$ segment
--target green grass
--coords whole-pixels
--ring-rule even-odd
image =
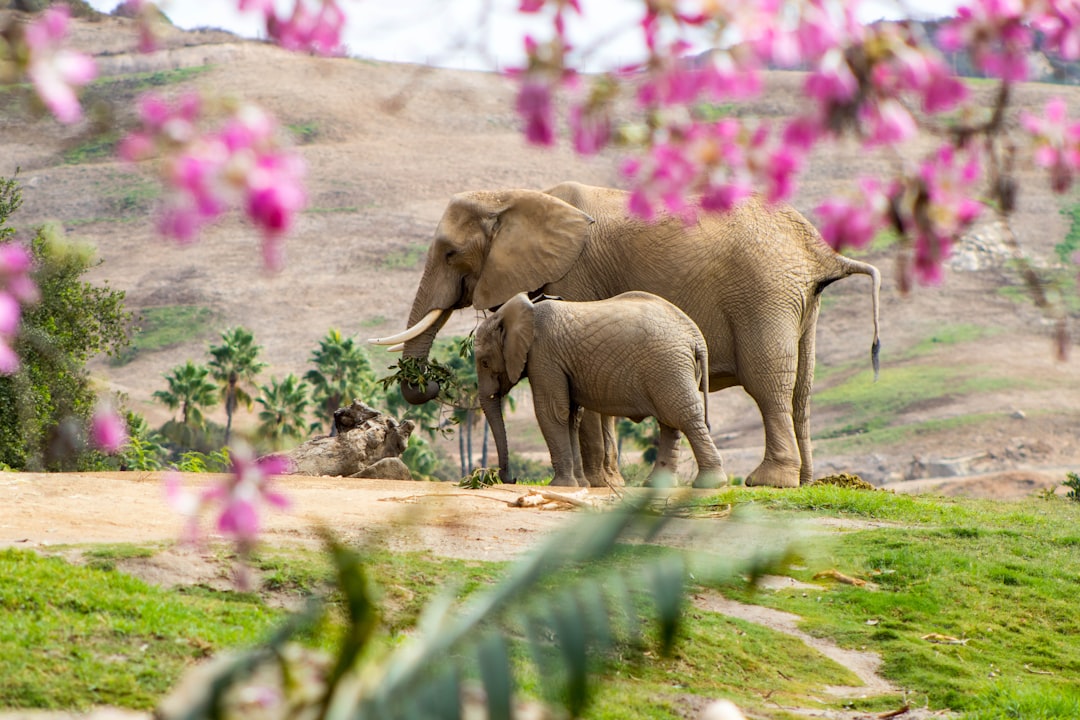
[[[312,143],[319,137],[320,131],[316,122],[307,122],[287,125],[287,129],[297,143],[303,145]]]
[[[947,431],[972,428],[983,425],[989,425],[1000,422],[1001,413],[978,413],[945,418],[928,420],[914,423],[869,429],[861,422],[832,427],[815,436],[816,447],[824,454],[837,454],[861,452],[868,452],[915,441],[924,436],[934,436]]]
[[[815,573],[827,567],[874,582],[875,590],[835,584],[816,592],[751,593],[739,587],[727,588],[734,596],[801,615],[808,633],[837,640],[844,647],[871,649],[883,657],[883,675],[913,691],[912,704],[963,711],[970,718],[1075,718],[1080,701],[1080,614],[1074,601],[1080,589],[1080,534],[1075,531],[1080,505],[1056,498],[1010,503],[918,497],[813,486],[790,494],[779,491],[727,491],[728,498],[738,503],[751,502],[774,510],[803,511],[829,516],[843,515],[903,523],[910,527],[885,527],[841,534],[825,546],[813,565],[792,575],[810,583]],[[944,645],[921,639],[932,633],[954,637],[966,644]],[[1006,715],[998,701],[1007,695],[1015,713]]]
[[[210,653],[233,647],[248,646],[263,638],[282,618],[282,613],[263,606],[259,598],[201,597],[155,588],[127,575],[98,568],[73,566],[58,558],[42,558],[32,552],[0,549],[0,678],[0,708],[87,709],[101,704],[148,710],[169,689],[183,670]]]
[[[70,165],[88,163],[113,158],[121,136],[118,132],[110,131],[90,138],[82,143],[66,150],[62,154],[63,163]]]
[[[428,243],[415,243],[401,249],[397,249],[387,253],[382,259],[380,265],[381,269],[410,269],[414,268],[425,259],[428,248]]]
[[[143,309],[138,319],[138,330],[133,336],[130,345],[126,351],[111,362],[117,365],[123,365],[132,361],[140,352],[152,352],[169,348],[205,334],[215,318],[215,312],[208,307],[195,305],[175,305]]]
[[[129,98],[152,88],[163,87],[192,81],[214,69],[215,65],[203,65],[166,70],[110,76],[96,80],[86,87],[84,99],[88,105],[99,99],[105,98],[115,100]]]
[[[883,429],[896,423],[899,415],[919,405],[962,395],[999,390],[1015,386],[1024,381],[995,375],[991,369],[972,364],[961,367],[923,364],[893,367],[882,372],[877,382],[873,380],[872,372],[868,370],[857,372],[841,382],[815,393],[814,402],[818,408],[831,408],[844,410],[845,426],[828,430],[819,437],[828,438]]]
[[[778,719],[788,717],[778,707],[838,708],[846,703],[863,712],[878,713],[904,704],[959,711],[965,720],[1017,718],[1075,719],[1080,703],[1080,616],[1075,600],[1080,590],[1080,504],[1058,497],[1005,503],[812,486],[798,489],[728,488],[695,500],[706,511],[721,502],[787,528],[820,517],[875,521],[865,529],[818,532],[800,546],[802,557],[791,576],[820,588],[813,590],[755,591],[738,578],[715,586],[726,596],[798,614],[805,632],[882,656],[882,673],[909,694],[851,701],[829,700],[824,686],[858,684],[850,672],[786,635],[687,604],[677,643],[669,656],[659,652],[658,639],[647,632],[638,644],[628,639],[617,642],[593,682],[596,693],[583,718],[685,718],[688,697],[728,697],[747,708]],[[266,605],[268,596],[304,598],[324,587],[331,565],[320,551],[279,546],[258,552],[253,561],[263,580],[255,593],[223,592],[200,587],[165,592],[112,570],[120,560],[149,557],[161,547],[122,545],[89,548],[85,567],[10,549],[0,555],[0,707],[85,708],[98,704],[147,709],[193,661],[224,648],[246,645],[265,636],[284,616]],[[378,644],[388,650],[412,634],[422,609],[448,587],[459,600],[505,576],[509,564],[439,558],[423,553],[393,553],[376,539],[361,552],[382,611]],[[541,698],[562,671],[553,645],[541,670],[536,668],[512,622],[510,653],[522,692]],[[626,546],[598,564],[601,574],[657,557],[657,547]],[[857,588],[813,578],[827,568],[873,583]],[[932,633],[956,637],[966,644],[937,645],[922,638]],[[545,587],[582,577],[580,570],[570,569]],[[701,530],[726,521],[711,517],[695,521]],[[642,593],[638,613],[652,601]],[[310,641],[329,647],[325,634]],[[466,677],[476,671],[466,660]]]

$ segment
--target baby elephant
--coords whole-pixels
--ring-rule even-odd
[[[588,486],[582,471],[577,429],[581,408],[638,421],[654,415],[660,424],[660,448],[650,482],[660,473],[673,474],[677,446],[682,432],[688,437],[700,470],[694,487],[714,487],[727,481],[720,456],[710,437],[707,423],[708,363],[706,343],[694,322],[672,303],[646,292],[629,292],[604,300],[589,302],[541,301],[533,304],[524,293],[515,296],[481,324],[476,333],[475,352],[481,406],[491,428],[498,450],[501,478],[507,483],[509,461],[501,400],[522,377],[528,376],[532,388],[536,417],[548,447],[554,471],[551,485]]]

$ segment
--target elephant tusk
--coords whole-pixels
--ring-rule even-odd
[[[436,322],[444,311],[437,308],[432,310],[418,322],[413,326],[397,334],[381,338],[373,338],[368,340],[369,343],[379,345],[393,345],[411,340],[425,332],[429,328]]]
[[[394,345],[387,348],[387,352],[402,352],[404,349],[404,343],[399,343]]]

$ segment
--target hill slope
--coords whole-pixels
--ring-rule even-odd
[[[115,101],[114,128],[133,122],[121,101],[152,85],[167,96],[190,86],[259,103],[275,113],[300,138],[309,169],[310,206],[287,245],[288,265],[282,273],[268,277],[261,269],[254,230],[234,219],[211,228],[194,247],[178,248],[155,237],[151,220],[155,192],[149,168],[130,168],[97,151],[87,135],[35,117],[19,103],[0,104],[0,174],[8,176],[21,166],[25,205],[13,221],[22,229],[55,219],[74,237],[97,245],[102,262],[90,279],[124,290],[135,311],[191,305],[208,309],[213,318],[169,349],[140,353],[125,366],[95,360],[91,370],[156,425],[169,413],[149,400],[165,372],[189,358],[201,360],[222,329],[238,324],[253,329],[270,365],[264,377],[305,372],[311,350],[330,327],[363,337],[401,329],[432,233],[449,195],[463,190],[514,187],[542,188],[567,179],[596,184],[620,184],[617,153],[582,160],[565,149],[547,151],[526,147],[513,112],[513,85],[494,74],[301,56],[215,31],[170,31],[159,53],[133,55],[134,33],[127,21],[110,17],[76,23],[76,44],[97,56],[104,76],[88,93],[89,100]],[[896,290],[894,256],[885,249],[866,256],[883,270],[882,378],[876,385],[869,380],[870,302],[864,279],[846,280],[827,289],[818,334],[819,368],[813,416],[818,472],[851,471],[878,482],[939,474],[1079,465],[1080,365],[1054,361],[1049,328],[1029,302],[1012,300],[1000,288],[1019,284],[992,232],[983,231],[960,255],[958,266],[988,266],[976,272],[954,269],[940,288],[919,288],[905,298]],[[762,432],[757,409],[740,389],[713,394],[709,414],[730,474],[745,475],[760,459]],[[1048,264],[1067,227],[1058,199],[1034,171],[1025,177],[1015,230],[1035,259]],[[891,159],[867,156],[853,147],[815,155],[793,204],[810,217],[818,199]],[[772,93],[739,113],[767,118],[790,114],[798,101],[796,73],[775,73]],[[1040,109],[1046,98],[1063,92],[1080,101],[1077,88],[1031,84],[1016,93],[1020,105]],[[544,450],[524,402],[512,424],[520,450]],[[460,312],[448,330],[466,333],[476,324],[473,312]],[[376,367],[388,364],[377,350]]]

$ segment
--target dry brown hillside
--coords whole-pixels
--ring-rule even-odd
[[[158,425],[170,414],[149,399],[166,371],[188,359],[205,360],[207,346],[229,325],[252,328],[270,366],[264,376],[306,372],[310,352],[329,327],[363,337],[401,329],[422,266],[424,251],[449,195],[462,190],[515,187],[542,188],[567,179],[597,184],[620,184],[616,152],[583,160],[566,151],[527,148],[518,128],[509,80],[490,74],[297,55],[215,31],[171,32],[162,51],[149,55],[133,54],[134,31],[123,19],[77,21],[76,45],[97,55],[105,80],[95,87],[98,94],[132,92],[155,76],[166,95],[189,85],[262,104],[304,137],[301,149],[309,165],[310,206],[288,244],[288,265],[282,273],[268,277],[261,269],[255,231],[234,218],[208,231],[196,246],[181,248],[161,242],[152,230],[150,170],[76,152],[87,145],[86,128],[68,129],[36,116],[8,96],[0,107],[0,175],[9,176],[20,167],[25,203],[14,224],[24,228],[55,219],[72,237],[96,244],[102,261],[91,278],[124,290],[132,310],[177,305],[205,305],[215,314],[201,332],[166,350],[143,353],[119,368],[98,359],[90,368],[105,386],[127,394],[130,406]],[[992,232],[982,231],[963,250],[945,285],[900,296],[894,278],[894,256],[886,249],[868,255],[884,271],[881,380],[873,385],[868,376],[871,333],[869,291],[865,277],[846,280],[827,289],[818,335],[819,370],[814,415],[818,472],[853,471],[877,482],[946,474],[1015,470],[1015,488],[1064,479],[1065,468],[1080,469],[1080,358],[1055,362],[1049,326],[1032,306],[1001,291],[1019,284]],[[712,395],[710,417],[730,474],[745,475],[759,460],[762,437],[757,409],[738,388]],[[1037,173],[1025,171],[1015,229],[1033,258],[1046,265],[1068,227],[1059,210],[1077,197],[1055,198]],[[821,197],[885,160],[842,149],[816,155],[793,204],[808,215]],[[795,74],[776,74],[773,93],[739,113],[775,118],[791,112],[797,102]],[[1055,92],[1080,100],[1080,89],[1029,84],[1016,95],[1020,105],[1036,108]],[[543,450],[524,402],[514,423],[520,450]],[[448,329],[463,333],[474,327],[475,314],[461,311]],[[121,109],[113,126],[130,124],[130,111]]]

